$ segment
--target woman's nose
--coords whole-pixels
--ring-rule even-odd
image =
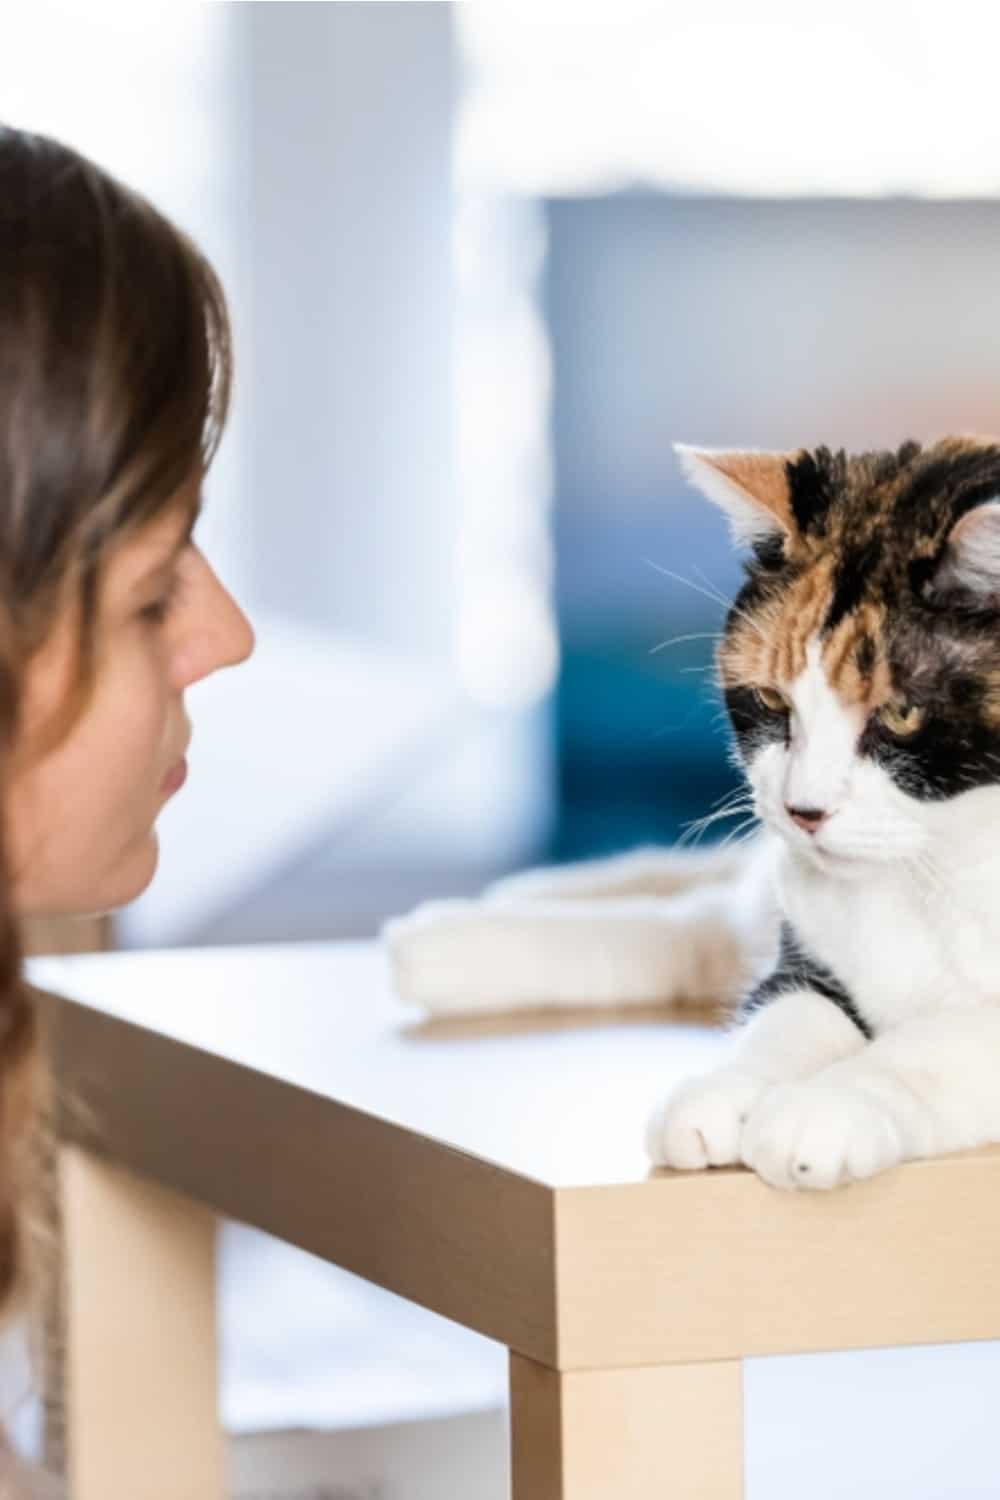
[[[249,620],[232,595],[224,586],[206,561],[201,558],[203,572],[198,591],[197,608],[191,610],[183,638],[179,643],[175,669],[179,687],[190,686],[221,669],[238,665],[249,658],[255,648],[255,635]]]
[[[219,666],[236,666],[249,659],[255,649],[256,641],[255,632],[248,618],[233,596],[220,583],[219,588],[224,592],[229,618],[225,634],[226,640],[225,660],[220,662]]]

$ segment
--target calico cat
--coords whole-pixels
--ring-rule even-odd
[[[743,996],[722,1065],[679,1086],[651,1121],[646,1141],[653,1163],[687,1170],[743,1162],[776,1187],[831,1188],[907,1160],[1000,1141],[1000,445],[980,438],[955,438],[853,456],[821,448],[784,454],[678,450],[689,478],[728,515],[736,541],[748,549],[745,581],[728,614],[717,651],[718,677],[762,832],[750,849],[701,856],[689,867],[680,855],[640,855],[507,883],[482,903],[437,903],[389,930],[400,988],[420,999],[559,1002]],[[468,980],[485,969],[485,985],[473,995]]]

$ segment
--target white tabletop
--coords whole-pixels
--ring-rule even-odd
[[[645,1115],[674,1079],[709,1066],[721,1042],[717,1031],[651,1014],[548,1014],[432,1023],[392,995],[382,954],[375,945],[326,943],[114,954],[32,960],[31,980],[104,1012],[288,1081],[556,1187],[634,1182],[648,1175],[642,1140]]]
[[[462,1235],[463,1223],[447,1224],[427,1255],[426,1221],[441,1217],[442,1200],[423,1204],[426,1175],[405,1203],[411,1217],[391,1221],[394,1193],[380,1204],[354,1269],[467,1325],[553,1365],[571,1334],[570,1369],[609,1309],[601,1364],[647,1364],[684,1355],[674,1344],[694,1322],[701,1347],[719,1358],[717,1327],[733,1333],[724,1355],[865,1343],[980,1337],[996,1330],[999,1299],[991,1225],[996,1153],[912,1166],[850,1193],[795,1197],[774,1194],[743,1173],[653,1182],[643,1191],[642,1124],[649,1106],[678,1074],[708,1065],[721,1042],[719,1033],[659,1017],[560,1016],[431,1025],[392,998],[380,953],[368,945],[305,945],[33,960],[30,978],[108,1016],[89,1058],[121,1071],[121,1058],[164,1060],[171,1040],[291,1084],[392,1122],[365,1135],[399,1124],[562,1191],[596,1202],[559,1220],[558,1263],[511,1256],[512,1246]],[[804,1472],[818,1497],[838,1496],[858,1478],[858,1451],[868,1451],[860,1496],[883,1494],[893,1475],[912,1500],[994,1494],[993,1410],[982,1395],[996,1373],[996,1345],[748,1361],[748,1494],[794,1494]],[[259,1373],[239,1385],[229,1360],[228,1415],[239,1428],[261,1421],[358,1421],[358,1412],[300,1378],[310,1353],[328,1378],[328,1349],[342,1339],[347,1277],[329,1284],[318,1261],[304,1259],[299,1318],[311,1335],[305,1350],[278,1290],[292,1290],[279,1266],[252,1265],[247,1295],[256,1298],[263,1279],[273,1288],[275,1320],[257,1336],[291,1339],[286,1366],[267,1364],[282,1389],[279,1407]],[[450,1407],[456,1373],[463,1399],[487,1404],[502,1392],[502,1352],[466,1337],[438,1349],[432,1325],[411,1310],[395,1332],[397,1303],[388,1298],[380,1327],[351,1307],[349,1338],[373,1338],[420,1385],[385,1388],[383,1367],[365,1396],[368,1412],[414,1415]],[[367,1205],[326,1191],[323,1165],[333,1140],[318,1143],[299,1175],[323,1196],[319,1215],[355,1222]],[[426,1265],[447,1256],[447,1279],[409,1287],[414,1237]],[[549,1275],[559,1315],[559,1348],[547,1336],[537,1286]],[[117,1020],[167,1038],[117,1054]],[[153,1103],[157,1124],[167,1128],[184,1109],[183,1088]],[[577,1278],[573,1266],[591,1232],[607,1250]],[[245,1339],[253,1323],[231,1280],[231,1325]],[[834,1428],[859,1437],[831,1460],[828,1435]],[[289,1212],[262,1190],[263,1226]],[[399,1259],[387,1266],[386,1227],[406,1241]],[[307,1137],[289,1127],[282,1170]],[[302,1242],[325,1253],[315,1217]],[[488,1312],[478,1317],[477,1289],[492,1282]],[[170,1078],[208,1076],[189,1059]],[[330,1128],[361,1135],[331,1107]],[[260,1178],[275,1178],[277,1164],[257,1158]],[[213,1170],[232,1159],[232,1130]],[[267,1152],[267,1135],[257,1132],[251,1151]],[[548,1188],[529,1185],[528,1209]],[[138,1119],[141,1091],[122,1117]],[[298,1101],[281,1099],[282,1110],[297,1116]],[[536,1304],[521,1320],[523,1298]]]

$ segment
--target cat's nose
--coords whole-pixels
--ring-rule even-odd
[[[827,811],[820,809],[793,806],[786,804],[786,810],[792,821],[809,834],[815,834],[828,817]]]

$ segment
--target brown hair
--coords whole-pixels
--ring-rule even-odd
[[[189,239],[137,194],[68,147],[44,137],[0,126],[0,782],[6,782],[18,751],[19,710],[25,668],[67,606],[77,611],[78,661],[72,700],[64,706],[47,744],[63,739],[87,704],[95,676],[95,623],[102,579],[111,550],[163,512],[189,479],[210,463],[226,419],[231,377],[229,326],[224,295],[212,268]],[[31,1143],[44,1089],[36,1016],[22,976],[19,931],[0,827],[0,1314],[10,1307],[31,1261],[26,1225],[37,1155]]]

